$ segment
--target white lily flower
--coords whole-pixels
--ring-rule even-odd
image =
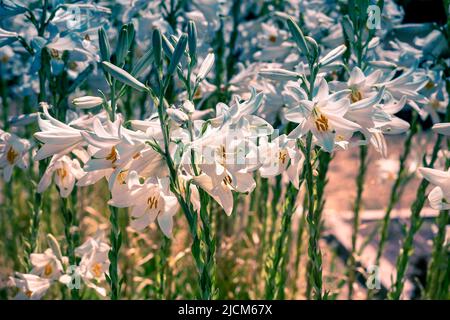
[[[13,285],[22,291],[14,298],[20,300],[39,300],[43,297],[50,287],[52,280],[46,278],[42,278],[36,275],[32,274],[15,273],[15,277],[11,277],[10,280]]]
[[[46,119],[38,118],[38,123],[41,131],[34,134],[35,138],[44,144],[37,152],[34,158],[36,162],[56,154],[63,155],[70,153],[73,150],[81,146],[84,142],[81,131],[74,128],[59,121],[51,116],[48,111],[48,105],[42,103],[44,114]]]
[[[30,148],[30,143],[27,139],[22,139],[13,134],[8,133],[0,130],[0,167],[3,171],[3,177],[6,182],[9,182],[11,178],[13,169],[16,166],[22,169],[27,168],[26,157],[27,153]]]
[[[316,140],[316,144],[322,147],[326,152],[332,152],[337,145],[344,149],[348,145],[348,141],[354,132],[361,130],[361,125],[344,118],[350,107],[350,101],[347,97],[343,97],[348,91],[340,92],[329,95],[329,88],[326,81],[323,79],[319,82],[319,86],[312,100],[307,100],[306,94],[300,89],[291,88],[291,93],[295,100],[297,100],[298,106],[287,110],[285,114],[286,119],[299,124],[289,135],[290,138],[298,138],[311,131]]]
[[[132,207],[131,216],[134,218],[131,223],[131,226],[138,231],[143,230],[153,222],[157,220],[162,231],[167,237],[171,237],[173,225],[173,217],[179,209],[177,198],[169,191],[168,179],[147,178],[142,184],[139,180],[138,174],[134,171],[128,173],[127,183],[120,188],[112,189],[112,198],[109,202],[110,205],[122,208]]]
[[[432,128],[436,133],[448,136],[450,136],[450,123],[436,123]]]
[[[430,202],[430,206],[434,209],[439,210],[450,210],[450,171],[445,171],[429,168],[422,167],[418,169],[420,174],[427,180],[432,184],[436,186],[429,194],[428,198]]]
[[[101,105],[103,102],[103,98],[92,96],[82,96],[84,97],[79,97],[72,100],[72,104],[81,109],[87,109],[95,107]]]
[[[30,273],[40,277],[53,280],[57,280],[62,274],[64,270],[63,266],[63,262],[55,254],[52,249],[49,248],[42,253],[32,253],[30,256],[30,260],[33,267]],[[67,262],[66,257],[62,258]]]
[[[81,168],[79,161],[76,159],[71,159],[67,156],[54,155],[52,158],[39,183],[37,188],[37,192],[40,193],[44,192],[50,185],[53,177],[53,179],[56,185],[62,198],[68,197],[72,191],[74,187],[76,180],[82,178],[85,173]]]

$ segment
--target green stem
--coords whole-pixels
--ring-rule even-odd
[[[429,183],[429,182],[423,178],[417,190],[415,200],[411,207],[411,212],[410,225],[405,238],[399,255],[397,259],[396,268],[397,272],[396,273],[395,281],[392,286],[391,290],[388,295],[388,298],[392,300],[399,300],[404,287],[405,277],[406,271],[409,264],[409,260],[414,251],[414,237],[420,228],[423,222],[420,216],[421,211],[425,203],[426,199],[425,193]],[[424,159],[424,163],[426,167],[432,167],[437,159],[442,139],[442,135],[439,135],[435,143],[430,160],[427,164]]]
[[[357,182],[357,193],[354,206],[353,217],[353,229],[351,243],[351,250],[348,265],[348,299],[352,300],[353,294],[353,286],[356,279],[356,261],[357,239],[360,221],[360,213],[362,202],[362,196],[364,188],[364,184],[365,176],[367,169],[367,159],[368,149],[367,145],[360,146],[360,151],[359,158],[360,164],[356,182]]]
[[[119,278],[118,269],[118,263],[119,253],[122,241],[122,235],[120,230],[119,221],[119,209],[110,205],[110,222],[111,226],[110,237],[110,243],[111,247],[108,255],[110,260],[109,273],[107,279],[110,285],[110,296],[111,300],[119,300],[120,298],[121,282]]]
[[[406,176],[407,172],[406,165],[406,161],[411,151],[413,137],[417,134],[418,130],[418,123],[417,125],[418,115],[414,111],[411,124],[411,128],[409,132],[405,141],[405,146],[399,162],[399,168],[396,179],[392,187],[390,195],[390,199],[383,219],[382,224],[380,235],[380,240],[377,249],[376,258],[374,264],[378,266],[382,255],[384,251],[384,249],[388,236],[389,227],[391,218],[390,220],[391,213],[396,204],[398,203],[401,192],[400,193],[400,188],[405,181]],[[368,298],[373,297],[373,291],[371,288],[368,292]]]
[[[272,252],[266,265],[267,273],[265,289],[265,300],[272,300],[276,296],[278,291],[283,288],[276,287],[276,276],[280,273],[279,266],[282,262],[284,249],[286,245],[286,241],[291,228],[292,215],[295,211],[295,202],[297,194],[297,191],[291,183],[288,187],[286,198],[283,211],[281,231],[275,243],[274,249],[272,247]]]

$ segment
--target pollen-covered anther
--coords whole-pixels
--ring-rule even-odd
[[[363,97],[362,96],[361,92],[357,90],[352,90],[351,94],[350,95],[350,99],[352,103],[358,102],[358,101],[362,100]]]
[[[278,157],[279,161],[283,164],[285,164],[287,157],[287,152],[284,150],[283,150],[279,152],[279,156]]]
[[[52,263],[48,263],[44,268],[44,276],[48,277],[49,276],[53,273],[53,268],[51,264]]]
[[[329,124],[328,119],[325,115],[321,114],[315,118],[315,125],[318,131],[321,132],[325,132],[329,130]]]
[[[106,158],[106,160],[112,161],[110,162],[113,164],[117,161],[118,157],[117,151],[115,147],[114,146],[112,147],[110,152]]]
[[[17,159],[19,155],[19,153],[15,151],[13,147],[10,147],[7,153],[6,157],[8,162],[12,165],[14,164]]]
[[[231,185],[232,181],[232,179],[230,175],[228,175],[224,177],[223,180],[224,184],[227,185]]]
[[[149,209],[153,209],[154,208],[156,209],[158,205],[158,198],[156,196],[152,196],[147,199],[147,203],[149,207]]]
[[[66,169],[64,168],[58,168],[56,171],[57,176],[60,177],[61,180],[64,180],[66,178],[68,174]]]
[[[92,267],[91,270],[95,277],[97,278],[101,277],[102,273],[102,267],[101,263],[97,263],[99,262],[95,263]]]

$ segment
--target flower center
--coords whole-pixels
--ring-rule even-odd
[[[270,35],[269,37],[269,41],[273,43],[276,43],[277,39],[278,38],[274,35]]]
[[[430,80],[430,82],[429,80],[425,86],[426,89],[430,90],[434,88],[435,87],[435,83],[434,82]]]
[[[362,100],[362,96],[361,92],[356,89],[352,90],[352,91],[350,95],[350,99],[352,103],[358,102],[358,101]]]
[[[114,165],[117,160],[118,156],[116,148],[114,146],[112,147],[110,152],[106,158],[106,160],[107,160],[111,161],[112,165],[113,163]]]
[[[223,180],[223,181],[225,185],[230,185],[231,187],[232,179],[230,175],[228,175],[224,177]]]
[[[27,290],[26,289],[25,294],[28,298],[32,298],[31,297],[33,293],[31,290]]]
[[[53,268],[51,264],[52,263],[49,263],[45,266],[44,271],[44,276],[49,277],[53,272]]]
[[[64,168],[59,168],[56,170],[56,174],[62,179],[60,180],[64,180],[65,176],[66,178],[68,174],[66,169]]]
[[[149,209],[156,209],[158,205],[158,197],[156,196],[151,196],[147,199],[147,203],[149,207]]]
[[[285,150],[281,150],[279,153],[279,154],[278,158],[281,163],[284,164],[285,164],[287,157],[287,152]]]
[[[17,159],[19,154],[14,150],[12,146],[11,145],[7,153],[6,157],[8,162],[12,165],[14,164]]]
[[[320,113],[321,114],[316,115],[315,117],[315,121],[314,121],[316,128],[319,132],[325,132],[329,130],[329,123],[328,118],[324,115]]]
[[[102,273],[102,267],[101,263],[98,263],[98,262],[94,264],[91,269],[92,272],[95,276],[97,278],[101,277]]]
[[[431,107],[435,110],[439,109],[441,105],[439,100],[435,99],[432,99],[431,102]]]

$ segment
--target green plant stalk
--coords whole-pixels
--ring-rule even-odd
[[[270,249],[272,247],[275,230],[278,222],[278,209],[275,201],[271,205],[271,225],[269,233],[268,242],[268,246],[266,246]],[[275,186],[273,186],[272,191],[273,195],[273,199],[279,199],[281,194],[281,176],[277,176]]]
[[[287,191],[286,200],[283,207],[283,214],[282,218],[281,231],[277,239],[266,264],[266,269],[267,273],[266,277],[265,292],[264,298],[267,300],[273,300],[280,288],[276,286],[276,276],[280,273],[279,266],[283,257],[284,248],[285,248],[288,235],[291,230],[291,226],[292,216],[295,211],[295,202],[297,195],[297,191],[294,186],[290,184]]]
[[[399,168],[396,179],[391,189],[390,197],[389,201],[382,223],[380,235],[380,240],[378,246],[375,260],[374,265],[378,266],[382,255],[384,251],[384,249],[388,236],[390,221],[391,212],[400,199],[401,192],[400,191],[401,186],[405,183],[406,173],[407,173],[406,162],[409,156],[411,149],[413,137],[417,134],[418,130],[418,123],[417,125],[418,115],[414,111],[411,124],[411,128],[406,138],[404,148],[399,160]],[[369,298],[373,297],[373,290],[369,288],[367,297]]]
[[[411,207],[411,212],[410,225],[400,251],[396,264],[396,274],[395,281],[392,286],[391,290],[388,294],[388,299],[393,300],[399,300],[403,290],[406,272],[409,262],[410,257],[413,253],[414,249],[413,245],[415,235],[421,227],[423,221],[420,216],[421,211],[425,203],[426,199],[425,193],[429,183],[429,182],[423,178],[416,192],[416,198]],[[442,139],[441,134],[437,138],[432,152],[430,161],[426,164],[425,158],[423,162],[426,167],[432,167],[437,159]]]
[[[110,221],[111,225],[110,236],[110,245],[111,247],[108,256],[110,261],[109,270],[109,274],[107,277],[110,287],[110,296],[111,300],[120,300],[121,282],[119,278],[118,265],[119,253],[122,241],[122,235],[120,229],[118,215],[119,217],[119,209],[110,205]]]
[[[68,198],[61,198],[61,210],[63,215],[64,227],[64,231],[67,244],[66,252],[66,256],[68,257],[70,266],[77,266],[77,260],[75,254],[76,240],[76,236],[74,230],[72,229],[76,224],[76,215],[70,202]],[[71,294],[72,300],[79,300],[79,289],[75,288],[71,290]]]
[[[171,239],[167,238],[168,237],[163,236],[162,243],[160,250],[159,259],[159,265],[158,282],[159,288],[158,286],[157,299],[166,299],[167,297],[166,291],[169,290],[166,288],[167,276],[169,273],[168,257],[170,256],[171,243]]]
[[[446,275],[448,278],[449,250],[449,244],[445,245],[446,239],[446,229],[449,222],[449,210],[441,210],[436,220],[438,231],[433,240],[433,247],[431,259],[428,269],[425,294],[428,299],[446,299],[449,291],[449,280],[446,281]],[[444,121],[445,122],[450,122],[450,105],[449,103]],[[446,158],[445,166],[446,171],[450,168],[450,158]],[[446,137],[447,150],[450,150],[450,138]],[[450,81],[446,81],[446,86],[447,92],[450,92]]]
[[[322,300],[322,258],[319,244],[320,232],[320,210],[315,209],[316,200],[314,194],[314,184],[311,152],[312,148],[312,133],[308,132],[306,140],[306,145],[303,150],[305,157],[305,178],[308,197],[308,210],[306,219],[307,221],[309,234],[308,245],[309,243],[308,252],[308,256],[310,265],[309,272],[307,276],[308,282],[308,286],[311,288],[314,299],[318,300]]]
[[[431,260],[428,268],[426,286],[426,293],[425,291],[426,298],[434,300],[437,299],[446,299],[446,295],[448,292],[448,287],[445,287],[445,278],[449,261],[448,248],[445,244],[446,232],[446,227],[449,221],[449,210],[441,210],[436,220],[438,231],[433,240],[433,247]]]
[[[292,282],[292,299],[295,299],[298,289],[297,284],[297,280],[300,275],[300,264],[302,255],[303,243],[303,236],[305,228],[306,220],[305,215],[306,217],[306,209],[308,206],[308,202],[307,204],[308,198],[306,193],[304,196],[302,213],[299,217],[299,224],[296,242],[296,252],[294,266],[294,278]]]
[[[361,145],[360,148],[360,153],[359,158],[360,164],[358,173],[356,181],[357,187],[357,193],[354,205],[353,216],[353,226],[351,244],[351,250],[349,258],[348,267],[348,299],[351,300],[353,296],[353,286],[356,279],[356,258],[357,242],[357,238],[360,222],[360,212],[362,204],[362,196],[364,188],[364,184],[365,176],[367,169],[367,159],[368,149],[367,145]]]

